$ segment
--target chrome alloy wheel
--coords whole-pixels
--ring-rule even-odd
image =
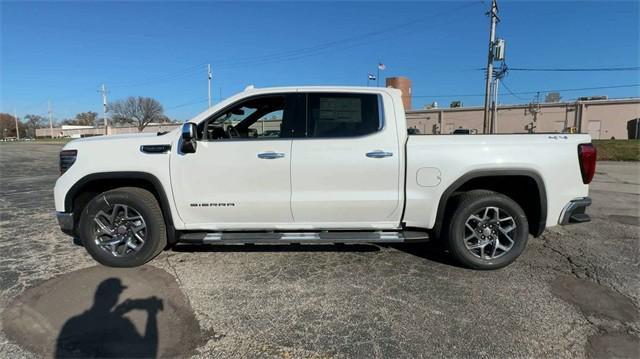
[[[141,214],[133,208],[122,204],[113,204],[105,211],[101,210],[93,217],[94,227],[94,240],[97,246],[116,257],[122,257],[131,254],[140,250],[145,243],[146,229],[146,224]]]
[[[496,207],[485,207],[474,213],[469,216],[465,223],[464,242],[466,248],[476,257],[489,260],[498,258],[509,252],[515,243],[512,237],[517,226],[512,216],[503,209]]]

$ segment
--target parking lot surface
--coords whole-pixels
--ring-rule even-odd
[[[640,166],[636,163],[599,162],[592,189],[591,223],[548,229],[541,238],[530,238],[527,250],[514,264],[498,271],[475,271],[457,267],[437,244],[380,246],[372,245],[315,245],[203,247],[181,246],[163,253],[144,267],[117,270],[96,265],[84,250],[59,231],[54,216],[52,188],[57,177],[57,155],[61,145],[24,143],[0,145],[0,312],[0,356],[12,358],[80,354],[214,357],[568,357],[640,357],[640,285]],[[82,344],[84,352],[75,352],[70,333],[89,332]]]

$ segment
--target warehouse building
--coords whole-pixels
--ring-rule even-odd
[[[593,139],[638,139],[640,134],[640,98],[614,100],[594,100],[559,103],[549,103],[510,105],[499,106],[497,110],[496,133],[589,133]],[[457,129],[461,132],[482,133],[483,123],[483,107],[458,108],[435,108],[407,111],[407,126],[416,130],[422,134],[451,134]]]

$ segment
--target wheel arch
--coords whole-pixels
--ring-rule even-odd
[[[484,169],[468,172],[452,183],[443,193],[439,200],[435,224],[433,230],[435,236],[439,237],[444,224],[447,218],[448,207],[454,201],[449,201],[458,193],[478,189],[491,190],[508,196],[518,203],[524,210],[529,220],[529,232],[535,237],[540,236],[546,227],[547,207],[547,200],[545,184],[540,174],[530,169]]]
[[[169,199],[159,179],[155,176],[146,172],[140,172],[128,171],[126,172],[103,172],[90,174],[81,178],[66,193],[64,202],[65,212],[74,213],[74,220],[76,225],[80,217],[80,213],[89,201],[97,195],[108,190],[124,187],[137,187],[145,189],[152,193],[160,205],[167,230],[167,235],[170,242],[174,240],[174,235],[175,229]]]

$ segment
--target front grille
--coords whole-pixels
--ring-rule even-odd
[[[60,159],[59,164],[60,172],[61,176],[64,173],[75,163],[77,155],[77,150],[64,150],[60,152]]]

